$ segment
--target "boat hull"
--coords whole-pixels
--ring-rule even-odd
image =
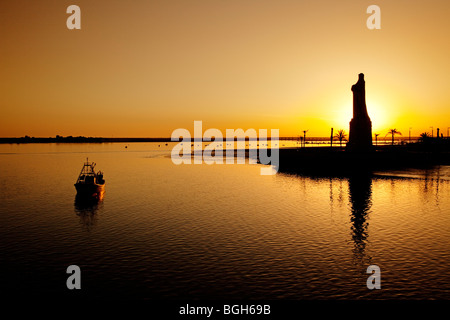
[[[75,186],[78,195],[85,196],[98,196],[104,192],[105,188],[105,184],[94,184],[77,183]]]

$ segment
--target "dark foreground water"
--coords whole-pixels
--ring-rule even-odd
[[[0,145],[0,239],[2,292],[27,296],[68,295],[66,267],[77,264],[81,269],[81,296],[98,299],[271,299],[450,299],[450,167],[378,173],[372,178],[316,178],[282,174],[262,177],[259,165],[174,165],[168,157],[172,146],[161,143],[85,144]],[[76,202],[74,183],[86,157],[105,173],[106,191],[103,201],[92,205]],[[366,269],[370,264],[381,267],[381,290],[368,290]]]

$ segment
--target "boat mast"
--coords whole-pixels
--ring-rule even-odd
[[[87,157],[85,162],[77,179],[77,184],[79,181],[81,176],[84,175],[88,175],[93,174],[95,177],[95,173],[94,168],[96,164],[93,162],[90,164]],[[90,168],[92,170],[89,170],[89,166]]]

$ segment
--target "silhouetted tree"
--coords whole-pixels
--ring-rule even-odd
[[[345,130],[341,130],[343,129],[339,130],[338,131],[334,136],[334,138],[338,139],[340,143],[340,147],[342,147],[342,141],[347,141],[346,139],[347,133],[346,135]]]
[[[424,143],[430,141],[428,140],[432,137],[431,136],[428,132],[424,132],[420,134],[420,141]]]
[[[402,135],[401,132],[400,133],[397,129],[393,128],[394,129],[389,129],[388,133],[385,135],[389,135],[389,133],[392,137],[392,145],[394,145],[394,136],[397,135]]]

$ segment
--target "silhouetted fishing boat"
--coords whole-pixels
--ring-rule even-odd
[[[84,196],[101,197],[105,187],[105,181],[103,177],[103,173],[101,171],[95,172],[94,168],[96,164],[93,162],[90,163],[87,159],[83,166],[81,171],[75,184],[75,187],[77,191],[77,195]]]

